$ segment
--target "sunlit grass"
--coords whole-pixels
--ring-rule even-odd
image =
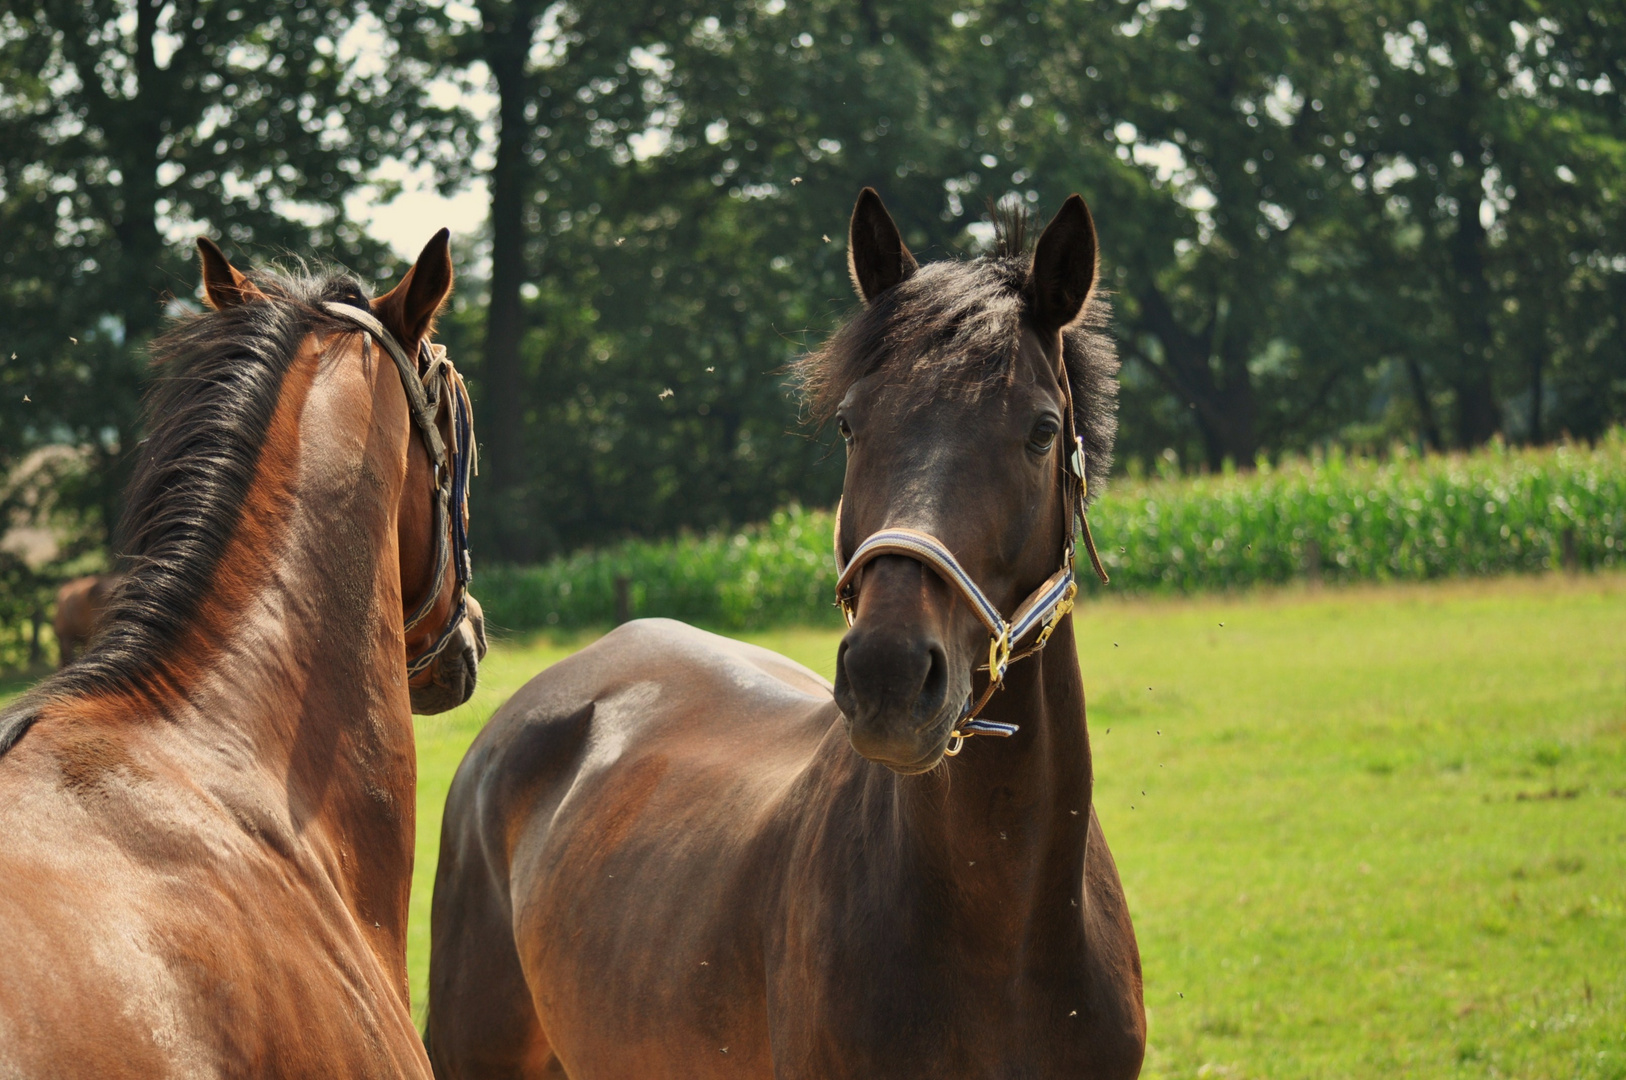
[[[1100,814],[1127,888],[1145,964],[1150,1077],[1626,1077],[1626,574],[1474,580],[1448,584],[1091,603],[1080,612],[1080,650],[1089,694]],[[481,670],[481,687],[471,704],[438,717],[418,717],[419,820],[408,957],[414,1001],[421,1016],[427,975],[428,913],[444,795],[464,749],[494,708],[535,673],[591,637],[499,639]],[[838,631],[789,628],[750,636],[830,676]]]
[[[1128,891],[1145,962],[1150,1077],[1490,1076],[1626,1078],[1626,576],[1478,580],[1442,585],[1281,592],[1212,599],[1092,603],[1081,615],[1080,649],[1090,696],[1100,814]],[[444,793],[463,749],[492,709],[531,675],[581,642],[544,639],[501,641],[486,662],[476,701],[441,718],[419,718],[420,811],[409,962],[419,1012],[426,978],[428,908]],[[789,629],[750,636],[830,676],[838,631]]]

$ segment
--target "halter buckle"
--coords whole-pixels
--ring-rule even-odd
[[[1072,611],[1078,591],[1076,581],[1069,582],[1069,587],[1054,609],[1050,617],[1043,625],[1033,645],[1029,651],[1036,652],[1043,649],[1049,638],[1064,617]]]
[[[988,668],[990,681],[996,684],[1002,684],[1004,675],[1010,661],[1011,653],[1010,631],[1008,626],[1001,629],[998,633],[991,635]]]

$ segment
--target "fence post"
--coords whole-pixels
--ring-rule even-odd
[[[44,621],[44,614],[42,609],[36,607],[31,614],[32,630],[29,653],[29,665],[30,669],[38,667],[42,661],[41,627]]]
[[[630,588],[630,578],[623,576],[618,576],[614,579],[615,599],[615,620],[618,625],[629,621],[631,617]]]
[[[1580,570],[1576,533],[1572,526],[1564,530],[1561,537],[1561,560],[1564,570],[1570,573],[1576,573]]]
[[[1318,540],[1312,538],[1305,542],[1302,555],[1304,577],[1313,586],[1319,586],[1322,579],[1322,556],[1321,547]]]

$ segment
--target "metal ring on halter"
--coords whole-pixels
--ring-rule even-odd
[[[328,313],[355,323],[370,336],[363,339],[367,349],[375,337],[398,369],[413,423],[430,459],[435,500],[433,583],[443,580],[448,563],[452,563],[456,577],[454,609],[429,647],[408,659],[408,679],[425,670],[453,638],[467,613],[469,583],[472,579],[472,564],[468,544],[468,483],[471,472],[477,473],[476,451],[472,428],[472,406],[465,384],[450,361],[443,346],[420,341],[419,363],[414,363],[394,335],[369,312],[349,304],[329,302],[322,305]],[[410,633],[435,608],[441,592],[435,588],[404,618],[403,633]],[[449,451],[439,429],[438,418],[443,403],[451,410],[452,444]]]

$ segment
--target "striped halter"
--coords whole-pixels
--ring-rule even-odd
[[[395,362],[408,400],[409,412],[433,466],[432,483],[436,497],[434,530],[436,549],[432,581],[442,581],[449,561],[456,566],[456,602],[448,619],[430,646],[406,662],[409,680],[430,666],[456,633],[466,615],[472,567],[468,543],[468,484],[471,472],[477,472],[471,401],[461,378],[447,356],[444,346],[420,342],[421,372],[392,333],[370,313],[350,304],[328,302],[322,306],[330,314],[355,323],[366,332],[363,347],[369,351],[375,338]],[[433,609],[439,596],[439,590],[432,590],[405,619],[403,633],[410,633]],[[436,421],[443,401],[449,400],[452,417],[452,445],[449,452]]]
[[[841,547],[841,507],[837,506],[833,552],[839,576],[836,588],[837,601],[849,627],[855,622],[861,569],[879,555],[899,555],[917,560],[933,570],[963,598],[990,633],[988,664],[988,684],[978,699],[969,697],[951,734],[946,756],[958,755],[966,738],[976,735],[1008,737],[1020,730],[1017,724],[983,719],[977,716],[1002,685],[1009,664],[1040,652],[1062,619],[1072,610],[1078,590],[1074,575],[1075,537],[1081,532],[1094,570],[1104,585],[1109,579],[1094,545],[1084,511],[1087,485],[1083,444],[1076,432],[1071,391],[1064,369],[1061,381],[1065,403],[1065,429],[1071,448],[1061,464],[1061,483],[1068,510],[1061,567],[1032,592],[1007,620],[943,543],[926,532],[903,528],[885,528],[867,537],[847,559]],[[1016,649],[1037,628],[1037,636],[1024,648]]]

